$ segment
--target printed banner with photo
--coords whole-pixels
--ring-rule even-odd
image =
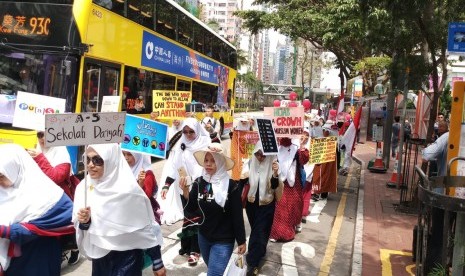
[[[94,144],[117,143],[121,143],[123,140],[126,112],[106,112],[100,113],[89,112],[86,113],[45,114],[45,146],[73,146]]]
[[[299,138],[303,134],[304,122],[304,110],[303,105],[299,107],[264,107],[264,116],[268,118],[271,117],[276,137]]]
[[[334,161],[336,160],[336,153],[337,137],[330,136],[332,137],[316,138],[312,138],[310,142],[309,157],[309,164],[319,164]]]
[[[133,115],[126,115],[126,125],[124,131],[124,139],[121,145],[122,149],[151,155],[159,158],[166,159],[166,154],[167,142],[168,126],[162,123]]]
[[[17,127],[42,131],[45,129],[45,114],[53,114],[64,113],[65,111],[66,100],[64,99],[25,92],[18,91],[13,119],[13,126]]]
[[[152,108],[153,112],[158,112],[158,118],[163,119],[182,119],[186,118],[186,104],[191,104],[192,94],[188,91],[171,91],[153,90],[153,99]]]
[[[255,145],[259,139],[259,135],[257,131],[239,131],[235,130],[233,134],[231,142],[231,158],[235,161],[235,165],[232,171],[232,179],[239,180],[241,175],[243,162],[248,162],[252,155]]]

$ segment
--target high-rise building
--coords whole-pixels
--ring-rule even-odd
[[[215,21],[218,23],[219,28],[218,33],[229,41],[234,42],[238,37],[240,26],[240,19],[233,13],[238,10],[240,6],[239,0],[199,0],[202,6],[201,10],[202,10],[201,18],[204,22]]]

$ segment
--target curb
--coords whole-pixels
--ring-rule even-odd
[[[360,181],[358,193],[357,208],[357,214],[355,226],[355,233],[353,249],[352,256],[352,266],[351,276],[358,276],[362,275],[362,261],[363,239],[364,217],[364,212],[363,214],[364,206],[364,201],[365,169],[365,162],[360,159],[357,155],[353,154],[352,159],[356,162],[361,166],[360,177]]]

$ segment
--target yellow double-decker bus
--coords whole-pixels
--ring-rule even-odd
[[[0,143],[14,142],[23,144],[36,137],[34,132],[12,127],[16,93],[22,91],[66,99],[66,112],[96,112],[101,111],[103,96],[120,96],[119,109],[128,113],[148,117],[154,108],[152,103],[153,91],[188,92],[194,105],[213,104],[216,110],[215,115],[221,124],[223,135],[232,129],[236,70],[236,48],[173,1],[167,0],[27,0],[23,1],[0,1]],[[203,116],[200,111],[199,118]]]

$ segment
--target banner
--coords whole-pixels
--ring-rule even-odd
[[[122,149],[125,150],[137,152],[144,154],[148,154],[159,158],[166,159],[167,134],[168,132],[168,126],[165,124],[144,118],[132,115],[126,115],[126,124],[124,130],[124,139],[121,145]]]
[[[181,120],[186,118],[186,104],[190,104],[192,99],[192,94],[188,91],[169,91],[153,90],[153,101],[152,106],[154,112],[158,112],[158,118],[163,119],[181,119]]]
[[[263,150],[263,155],[270,155],[277,154],[278,152],[278,147],[275,133],[274,132],[272,122],[270,119],[256,118],[255,120]]]
[[[239,180],[242,171],[243,163],[247,163],[252,156],[253,150],[255,146],[259,139],[259,135],[257,131],[239,131],[235,130],[233,134],[231,142],[231,158],[235,161],[235,165],[232,171],[232,179]]]
[[[336,160],[336,154],[337,136],[330,136],[332,137],[317,138],[313,138],[310,140],[309,159],[308,163],[313,164],[319,164],[334,161]]]
[[[303,134],[304,122],[304,110],[303,105],[299,107],[264,107],[264,117],[271,117],[276,137],[299,138]]]
[[[119,143],[123,142],[123,137],[126,114],[125,112],[111,112],[97,113],[90,112],[86,113],[47,114],[45,114],[45,147],[55,146],[86,145],[92,144]]]
[[[64,99],[36,94],[18,91],[12,125],[15,127],[37,130],[42,131],[45,129],[45,114],[64,113],[65,109],[66,100]]]

